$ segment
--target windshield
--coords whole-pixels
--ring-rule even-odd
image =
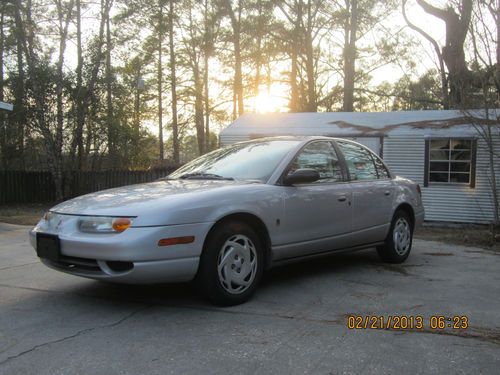
[[[206,154],[190,162],[177,170],[167,177],[172,178],[220,179],[244,179],[266,181],[286,154],[295,146],[300,142],[293,140],[274,140],[262,141],[256,141],[233,144]]]

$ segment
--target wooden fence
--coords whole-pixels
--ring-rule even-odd
[[[110,188],[146,182],[150,182],[167,175],[176,168],[168,168],[140,171],[117,170],[99,171],[77,171],[65,172],[63,176],[64,195],[66,199],[92,192]],[[11,204],[46,203],[55,201],[55,187],[52,176],[50,172],[14,171],[0,171],[0,205]]]

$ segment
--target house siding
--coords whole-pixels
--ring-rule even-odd
[[[494,210],[490,185],[490,177],[488,155],[485,143],[482,139],[478,139],[476,165],[476,187],[471,189],[468,185],[456,184],[434,184],[430,183],[428,187],[423,187],[424,179],[425,155],[425,139],[420,135],[405,135],[403,136],[392,136],[385,139],[384,144],[384,160],[395,174],[412,179],[421,185],[423,202],[426,209],[426,219],[433,221],[476,223],[490,223],[494,217]],[[497,186],[500,190],[500,160],[496,157],[496,166]],[[500,137],[494,136],[496,148],[500,150]]]

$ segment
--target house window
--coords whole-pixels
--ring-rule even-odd
[[[428,186],[429,183],[449,183],[466,184],[474,188],[475,183],[476,141],[472,139],[442,138],[440,139],[432,139],[426,141],[426,169],[424,186]]]

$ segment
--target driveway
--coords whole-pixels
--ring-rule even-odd
[[[0,374],[171,374],[270,373],[313,374],[364,373],[381,374],[424,373],[429,374],[486,373],[497,374],[500,366],[500,254],[477,249],[415,239],[413,253],[404,265],[388,265],[380,263],[374,250],[336,256],[275,269],[268,274],[253,299],[244,305],[228,308],[213,307],[202,300],[186,285],[140,287],[111,285],[58,273],[40,264],[27,240],[28,227],[0,224]],[[424,316],[424,330],[351,330],[346,327],[349,314],[387,316],[401,315]],[[434,315],[467,315],[471,326],[465,330],[431,330],[427,320]]]

